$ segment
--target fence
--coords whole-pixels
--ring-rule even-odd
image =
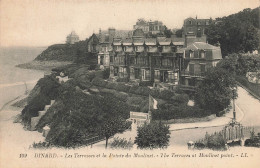
[[[99,142],[106,139],[105,138],[104,136],[94,136],[94,137],[87,139],[86,139],[85,143],[86,141],[86,146],[88,146]]]

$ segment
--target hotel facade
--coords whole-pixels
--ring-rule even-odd
[[[121,36],[108,36],[106,41],[100,41],[100,49],[98,57],[98,65],[102,67],[101,69],[106,68],[110,68],[110,80],[116,80],[123,77],[126,81],[137,83],[144,82],[149,82],[153,83],[153,87],[164,89],[173,89],[177,86],[179,86],[183,89],[192,90],[196,87],[199,81],[202,81],[208,68],[216,66],[217,62],[222,59],[220,47],[213,46],[206,43],[206,39],[205,35],[199,37],[194,33],[186,33],[183,38],[178,38],[173,35],[170,39],[163,36],[158,36],[155,38],[150,38],[146,36],[142,29],[137,29],[123,37]]]

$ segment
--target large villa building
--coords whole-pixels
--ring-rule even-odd
[[[138,83],[142,81],[147,81],[152,82],[154,87],[165,89],[172,89],[179,85],[182,89],[193,90],[196,86],[199,80],[203,80],[205,73],[207,69],[216,65],[218,61],[222,59],[220,47],[212,46],[206,42],[206,37],[203,33],[199,35],[197,31],[192,31],[186,32],[182,38],[178,38],[173,34],[171,38],[167,38],[162,35],[159,35],[155,38],[148,37],[142,28],[138,28],[133,31],[128,31],[116,30],[112,28],[102,33],[100,30],[99,35],[92,34],[99,39],[98,48],[98,64],[101,69],[108,68],[110,69],[110,79],[115,80],[119,78],[124,78],[128,81]],[[184,21],[184,26],[188,20],[189,24],[190,17]],[[201,24],[207,24],[206,20]]]

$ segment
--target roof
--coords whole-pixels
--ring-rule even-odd
[[[177,48],[176,54],[177,53],[183,53],[185,50],[185,48]]]
[[[183,38],[175,37],[171,37],[171,38],[173,45],[183,46],[185,43],[185,39]]]
[[[130,33],[129,32],[131,31],[127,30],[116,30],[115,33],[115,37],[119,37],[123,39],[130,37]]]
[[[132,45],[132,41],[133,43],[132,39],[125,39],[123,40],[122,41],[123,45]]]
[[[101,33],[100,38],[99,35],[100,34],[96,34],[100,39],[100,43],[111,43],[113,42],[113,38],[120,38],[125,39],[131,37],[131,34],[129,30],[115,30],[115,35],[111,38],[109,38],[109,34],[107,30],[103,31],[101,31]]]
[[[115,38],[113,41],[113,45],[121,45],[122,41],[122,39],[120,38]]]
[[[163,37],[165,38],[158,38],[158,41],[160,45],[171,45],[171,41],[172,42],[171,38],[167,38]]]
[[[190,45],[186,47],[188,48],[186,49],[199,50],[212,50],[221,49],[218,47],[214,46],[207,43],[201,42],[195,42]]]
[[[144,37],[144,33],[142,29],[137,29],[133,31],[133,36],[139,36]]]
[[[143,45],[145,41],[144,39],[133,39],[134,46],[135,45]]]
[[[146,38],[145,40],[145,44],[148,45],[156,45],[157,44],[156,39],[157,38]]]

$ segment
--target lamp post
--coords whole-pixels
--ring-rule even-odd
[[[235,93],[236,89],[234,88],[232,89],[233,97],[233,119],[232,119],[235,124],[236,121],[236,115],[235,102]]]

